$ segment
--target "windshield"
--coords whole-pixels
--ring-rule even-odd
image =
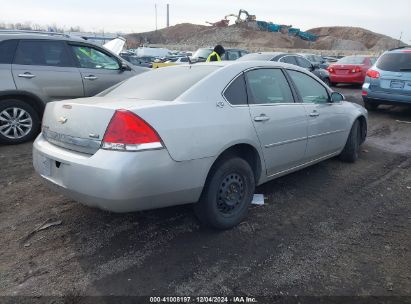
[[[406,71],[411,71],[411,53],[409,52],[405,52],[401,53],[389,53],[385,54],[379,59],[377,63],[377,67],[382,70],[395,72]]]
[[[252,54],[248,54],[243,56],[236,60],[241,61],[251,61],[255,60],[262,61],[270,61],[276,55],[270,54],[261,54],[256,53]]]
[[[196,51],[192,57],[195,58],[200,58],[207,59],[210,54],[212,53],[212,49],[206,48],[201,48]]]
[[[341,64],[354,64],[358,65],[359,64],[364,64],[365,57],[359,56],[348,56],[338,60],[337,64],[338,63]]]
[[[178,66],[156,69],[148,72],[142,73],[134,77],[127,80],[119,86],[98,95],[99,96],[116,97],[133,98],[145,100],[151,100],[172,101],[182,94],[202,79],[209,75],[220,68],[220,66],[210,65],[202,65],[200,66]]]

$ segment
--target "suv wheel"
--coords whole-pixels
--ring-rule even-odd
[[[378,108],[379,104],[375,102],[365,101],[364,102],[364,106],[367,110],[372,111],[376,110]]]
[[[235,157],[234,158],[224,159],[220,161],[211,173],[206,184],[199,202],[194,205],[195,212],[200,221],[207,225],[217,229],[229,229],[239,224],[246,215],[252,200],[255,188],[255,180],[253,172],[249,164],[241,158]]]
[[[39,116],[31,106],[20,100],[11,100],[0,101],[0,142],[10,144],[19,144],[31,140],[38,134],[40,127],[40,121]]]

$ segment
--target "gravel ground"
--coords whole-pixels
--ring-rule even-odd
[[[217,232],[201,227],[193,215],[190,206],[186,206],[129,214],[113,214],[85,207],[46,188],[33,170],[31,163],[31,143],[15,146],[0,146],[1,173],[0,178],[0,296],[13,295],[231,295],[344,295],[411,296],[411,125],[400,121],[411,121],[411,109],[386,107],[370,114],[369,137],[356,164],[348,164],[332,159],[261,186],[257,191],[266,195],[266,205],[252,208],[246,220],[231,231]],[[351,101],[360,102],[360,89],[355,87],[337,88]],[[43,223],[55,223],[47,229],[36,231]]]

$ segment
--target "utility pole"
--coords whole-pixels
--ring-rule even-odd
[[[155,4],[155,20],[156,32],[158,30],[157,21],[157,4]]]
[[[403,32],[401,31],[399,40],[398,45],[399,48],[401,45],[401,43]]]
[[[168,28],[170,23],[169,20],[170,22],[169,11],[169,4],[167,4],[167,26]]]

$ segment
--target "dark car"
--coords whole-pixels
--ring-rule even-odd
[[[295,65],[307,69],[319,78],[328,85],[330,85],[330,80],[328,71],[319,67],[319,65],[312,63],[300,55],[299,54],[276,52],[261,52],[255,53],[248,54],[238,59],[238,60],[243,61],[250,61],[254,60],[267,61],[273,61],[286,63]]]
[[[230,61],[235,60],[247,54],[249,54],[249,52],[243,49],[227,48],[225,50],[225,54],[223,55],[221,59]],[[213,48],[200,48],[195,52],[191,58],[192,63],[193,62],[205,62],[210,54],[213,52]]]
[[[329,64],[325,58],[320,55],[308,53],[299,53],[299,55],[300,55],[312,63],[312,64],[317,65],[321,68],[323,69],[327,69],[329,65]]]

